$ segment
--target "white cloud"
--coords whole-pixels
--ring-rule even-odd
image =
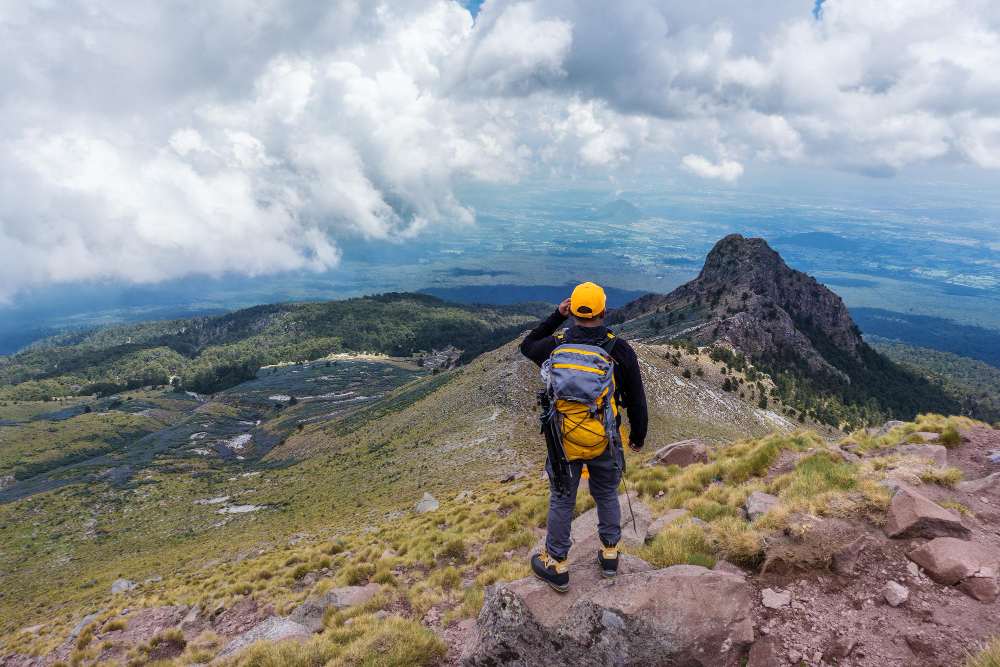
[[[700,155],[690,154],[683,157],[681,162],[684,167],[692,173],[703,178],[722,180],[728,182],[736,181],[743,173],[744,169],[740,163],[732,160],[722,159],[717,164]]]
[[[476,214],[453,194],[457,180],[515,181],[536,171],[570,179],[581,169],[621,181],[649,164],[671,164],[702,177],[732,182],[761,162],[889,174],[920,163],[964,162],[990,170],[1000,166],[1000,10],[989,0],[825,0],[822,21],[812,17],[813,0],[695,3],[641,0],[595,3],[582,0],[489,0],[476,19],[452,0],[297,2],[266,0],[195,4],[85,0],[39,3],[0,1],[0,208],[0,300],[31,286],[78,280],[154,281],[196,273],[254,273],[331,267],[339,258],[338,240],[353,236],[387,243],[409,238],[430,225],[472,223]]]

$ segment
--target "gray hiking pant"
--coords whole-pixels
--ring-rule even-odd
[[[618,494],[620,474],[609,446],[599,457],[590,460],[569,462],[572,475],[569,493],[559,497],[552,484],[553,473],[550,463],[546,461],[546,471],[550,480],[550,496],[547,526],[546,548],[549,555],[558,560],[566,560],[571,544],[571,524],[583,465],[587,466],[589,473],[589,490],[597,505],[599,537],[605,546],[614,546],[619,542],[621,535],[621,515]]]

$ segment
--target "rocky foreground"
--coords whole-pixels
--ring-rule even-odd
[[[970,422],[932,418],[917,424],[890,423],[878,431],[857,433],[835,445],[812,435],[777,436],[718,447],[694,440],[675,443],[633,463],[629,476],[635,520],[624,510],[626,553],[617,579],[602,579],[596,562],[596,510],[583,511],[574,522],[570,593],[561,596],[527,574],[523,564],[543,538],[544,483],[533,475],[509,474],[489,492],[466,490],[451,500],[424,497],[410,514],[341,544],[316,546],[294,544],[227,566],[227,576],[179,581],[115,582],[114,605],[80,619],[50,650],[31,650],[30,635],[46,635],[45,622],[20,631],[23,649],[0,658],[3,667],[66,664],[311,664],[581,665],[782,666],[786,665],[957,666],[1000,630],[1000,431]],[[153,603],[186,590],[202,602]],[[281,584],[237,582],[247,574],[260,583],[284,577]]]

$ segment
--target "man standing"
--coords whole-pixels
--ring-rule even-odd
[[[525,356],[541,366],[558,347],[570,344],[598,347],[606,351],[613,361],[614,394],[616,426],[620,427],[621,417],[617,407],[625,407],[630,429],[628,439],[630,450],[640,451],[646,436],[648,421],[646,401],[636,354],[626,341],[616,338],[604,325],[606,297],[602,287],[588,281],[577,286],[570,297],[562,302],[556,311],[527,335],[519,348]],[[589,489],[597,505],[599,534],[603,547],[596,556],[605,577],[615,576],[618,568],[618,545],[621,535],[621,513],[618,496],[624,459],[610,446],[605,446],[599,455],[592,458],[569,458],[570,477],[567,492],[559,493],[554,482],[554,462],[550,459],[545,463],[550,482],[550,498],[545,552],[532,556],[532,568],[535,574],[559,592],[567,592],[569,583],[568,562],[572,516],[582,469],[586,464],[589,474]],[[558,330],[571,315],[571,326]]]

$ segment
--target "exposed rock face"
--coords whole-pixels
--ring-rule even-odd
[[[583,588],[574,580],[567,596],[554,596],[545,584],[531,578],[491,587],[477,622],[478,636],[463,656],[464,666],[511,666],[642,665],[667,664],[722,667],[738,665],[753,641],[750,589],[742,577],[681,564],[665,569],[620,574],[614,581],[597,581]]]
[[[673,443],[657,450],[647,465],[676,465],[684,467],[697,463],[708,463],[708,449],[705,443],[699,439],[691,439]]]
[[[752,521],[762,516],[776,507],[780,504],[780,499],[773,495],[758,491],[754,491],[747,499],[745,506],[745,510],[748,518]]]
[[[300,641],[312,636],[311,630],[287,618],[277,617],[272,617],[263,621],[246,632],[232,640],[218,655],[217,659],[229,657],[238,653],[255,643],[261,641],[275,642],[294,639]]]
[[[595,560],[597,551],[602,547],[598,533],[598,517],[596,507],[573,519],[571,531],[572,546],[568,559],[571,568],[575,563],[582,562],[589,564]],[[636,548],[643,545],[652,519],[651,511],[645,504],[635,498],[631,502],[635,518],[634,527],[626,498],[622,494],[619,498],[622,523],[622,544],[626,547]],[[545,540],[543,536],[536,545],[534,551],[541,552],[544,548]]]
[[[971,578],[991,580],[995,588],[998,569],[1000,569],[1000,552],[992,547],[978,543],[949,537],[941,537],[927,543],[909,553],[908,557],[925,570],[929,576],[940,584],[951,585],[962,583]],[[975,582],[969,583],[963,590],[979,592],[989,598],[989,581]]]
[[[380,591],[380,585],[373,583],[362,586],[352,586],[334,589],[318,596],[310,597],[290,614],[289,619],[306,627],[313,632],[321,632],[324,628],[323,619],[327,609],[341,609],[366,603]]]
[[[439,507],[439,502],[430,493],[425,492],[421,500],[416,505],[414,510],[418,513],[426,513],[436,511]]]
[[[885,532],[889,537],[902,538],[923,537],[927,538],[944,537],[970,537],[971,531],[962,524],[960,515],[956,512],[948,511],[906,485],[900,485],[891,502],[887,517]]]

